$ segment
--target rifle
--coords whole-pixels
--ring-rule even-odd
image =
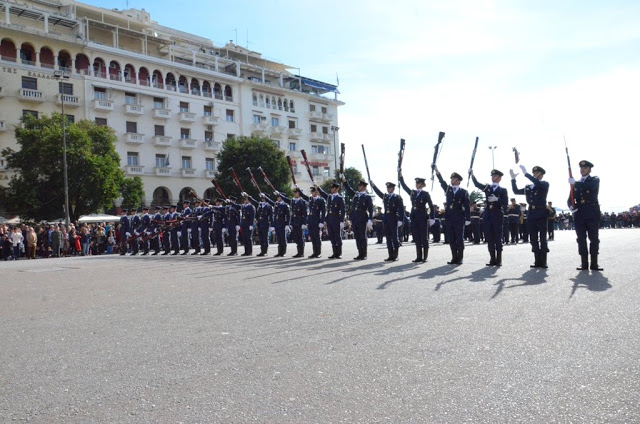
[[[192,197],[193,197],[198,201],[204,204],[209,205],[209,202],[205,202],[204,199],[198,197],[195,191],[192,190],[190,193]]]
[[[254,186],[258,191],[259,193],[263,193],[262,192],[254,176],[250,167],[248,167],[245,169],[249,172],[251,181]]]
[[[223,197],[221,198],[227,199],[227,197],[220,186],[218,182],[214,179],[212,179],[211,182],[214,186],[219,195]]]
[[[287,162],[288,162],[291,173],[293,183],[295,184],[293,185],[297,185],[296,181],[295,176],[292,159],[291,158],[290,156],[286,156]]]
[[[438,141],[434,149],[434,154],[432,164],[432,172],[431,176],[432,186],[431,190],[433,190],[434,181],[434,177],[436,162],[439,156],[440,148],[440,146],[445,135],[445,132],[439,132]]]
[[[261,166],[258,167],[258,168],[261,172],[265,181],[270,188],[275,192],[277,191],[270,181],[265,172]]]
[[[567,159],[568,164],[568,168],[569,178],[573,178],[568,149],[566,141],[566,137],[563,136],[565,144],[565,148]],[[570,196],[571,204],[572,208],[575,208],[575,201],[573,185],[570,185]]]
[[[404,156],[405,150],[405,143],[406,145],[405,139],[400,138],[400,149],[398,155],[398,159],[397,172],[400,173]]]
[[[244,192],[243,188],[239,179],[233,167],[230,167],[229,170],[231,172],[233,180],[236,185],[241,192]]]
[[[370,177],[370,173],[367,160],[365,149],[364,145],[362,143],[362,148],[365,164],[368,180],[371,181]]]
[[[344,170],[345,154],[345,144],[343,143],[341,143],[341,147],[340,164],[340,174],[344,174]]]
[[[472,155],[470,167],[470,171],[473,167],[474,161],[478,145],[479,137],[476,137],[475,143]],[[471,172],[469,172],[468,178],[467,187],[469,187],[469,183],[471,175]]]
[[[303,150],[302,148],[301,153],[304,159],[306,168],[312,182],[315,184],[315,180],[308,161],[307,155],[304,149]]]
[[[515,156],[515,163],[518,164],[519,162],[520,157],[519,156],[519,152],[516,147],[513,147],[513,151]]]

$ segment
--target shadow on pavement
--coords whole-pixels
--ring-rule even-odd
[[[547,269],[543,268],[532,268],[524,273],[520,278],[502,279],[493,284],[497,286],[496,291],[490,299],[495,299],[502,291],[505,288],[513,288],[518,287],[533,286],[545,283],[547,275]],[[505,286],[505,283],[509,281],[523,281],[522,283],[509,286]]]
[[[468,275],[455,278],[438,283],[434,289],[434,291],[438,291],[444,285],[456,281],[481,282],[494,277],[499,267],[484,267],[472,272]]]
[[[590,291],[595,292],[600,292],[608,290],[612,287],[607,278],[599,271],[591,272],[579,271],[576,277],[569,279],[574,282],[569,298],[571,299],[579,287],[580,288],[586,288]]]

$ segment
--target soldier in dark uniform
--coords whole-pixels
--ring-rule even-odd
[[[410,189],[405,182],[402,173],[399,171],[399,181],[401,186],[410,197],[412,206],[411,210],[410,219],[411,230],[416,249],[416,257],[412,262],[417,263],[426,262],[428,257],[429,243],[429,239],[428,232],[429,226],[435,224],[435,210],[429,193],[425,189],[425,178],[415,177],[415,189]]]
[[[388,257],[384,261],[398,261],[399,245],[398,229],[404,225],[404,205],[401,197],[395,191],[396,185],[390,181],[386,183],[387,192],[383,193],[377,187],[372,180],[371,185],[373,190],[383,201],[384,209],[384,213],[381,217],[383,229],[388,251]]]
[[[552,202],[550,201],[549,200],[547,208],[549,212],[548,223],[548,240],[553,240],[554,238],[555,221],[557,216],[555,208],[552,206]]]
[[[178,234],[180,230],[181,224],[177,223],[180,215],[177,211],[177,205],[170,205],[169,213],[170,217],[169,219],[172,224],[172,227],[170,231],[170,240],[171,248],[173,251],[172,255],[178,255],[180,252],[179,238]]]
[[[211,243],[210,234],[211,222],[213,214],[210,203],[210,199],[204,199],[203,204],[200,211],[200,215],[198,218],[200,230],[201,238],[201,242],[203,251],[200,255],[209,255],[211,251]]]
[[[142,215],[140,219],[140,225],[138,228],[138,233],[143,235],[139,238],[142,239],[150,234],[151,218],[149,214],[149,207],[143,206],[142,209]],[[149,245],[148,240],[141,241],[143,249],[143,256],[149,254]]]
[[[213,221],[212,225],[214,238],[217,251],[213,256],[218,256],[222,255],[224,246],[223,231],[225,229],[226,221],[226,208],[222,205],[226,202],[221,198],[216,198],[215,205],[212,209],[213,215]]]
[[[191,247],[195,249],[192,255],[198,255],[200,252],[200,223],[198,217],[202,214],[202,210],[201,201],[198,199],[196,199],[194,208],[192,210],[191,232],[190,234],[191,242]]]
[[[170,207],[169,205],[163,205],[162,210],[163,214],[162,215],[163,228],[162,235],[162,244],[163,254],[161,255],[166,255],[170,254],[170,231],[168,227],[171,225],[171,215],[169,211]]]
[[[134,235],[139,236],[138,229],[140,225],[140,217],[137,210],[132,208],[129,212],[129,218],[131,231]],[[137,255],[139,251],[138,238],[130,242],[131,251],[130,254],[133,255]]]
[[[236,203],[237,198],[234,196],[229,196],[227,201],[226,212],[226,226],[228,237],[228,241],[231,251],[227,256],[237,256],[238,240],[238,232],[240,229],[240,216],[239,207]]]
[[[257,256],[261,257],[266,255],[267,253],[269,242],[269,230],[272,226],[273,218],[273,208],[271,204],[267,202],[265,193],[260,192],[260,203],[249,195],[249,200],[256,209],[256,218],[259,242],[260,244],[260,252]]]
[[[515,179],[517,175],[511,169],[512,187],[514,194],[521,195],[525,194],[529,207],[529,211],[527,216],[528,226],[528,231],[535,260],[531,268],[547,268],[547,254],[549,251],[547,243],[547,231],[548,211],[546,207],[547,197],[549,189],[549,183],[541,180],[546,172],[541,166],[534,166],[532,170],[533,175],[527,173],[525,165],[519,165],[526,178],[533,183],[518,190]]]
[[[445,182],[435,163],[433,166],[439,181],[445,193],[446,199],[446,204],[445,214],[447,225],[448,239],[452,254],[452,259],[447,264],[455,264],[459,265],[463,263],[464,242],[463,238],[465,225],[471,225],[469,193],[459,185],[463,178],[459,174],[455,172],[450,175],[450,186]]]
[[[598,198],[599,190],[599,178],[596,176],[591,176],[591,171],[594,165],[590,162],[586,160],[579,161],[581,179],[576,181],[571,177],[569,181],[572,187],[575,203],[575,207],[571,203],[571,199],[568,200],[568,204],[574,216],[575,228],[577,236],[578,248],[581,259],[581,266],[576,269],[580,270],[585,270],[589,268],[594,271],[602,271],[598,264],[599,244],[599,231],[600,209]],[[589,239],[589,250],[587,247],[587,236]],[[589,267],[589,255],[590,253],[591,264]]]
[[[382,212],[382,208],[379,206],[377,206],[373,218],[374,230],[376,234],[377,241],[376,244],[382,244],[384,235],[384,215]]]
[[[158,255],[160,252],[160,245],[161,227],[163,223],[163,216],[161,213],[161,206],[155,206],[154,208],[155,212],[153,216],[150,230],[154,236],[150,240],[150,246],[153,251],[152,255]]]
[[[192,210],[190,207],[191,202],[185,199],[183,202],[183,208],[181,213],[182,221],[181,228],[180,241],[181,247],[184,251],[181,255],[187,255],[190,249],[189,242],[189,232],[190,224],[189,219],[192,214]]]
[[[326,203],[324,198],[320,197],[318,191],[315,186],[311,186],[311,196],[308,201],[309,213],[307,217],[307,223],[309,234],[311,239],[313,254],[307,258],[317,258],[321,257],[321,252],[322,242],[320,234],[324,225],[326,210]]]
[[[255,217],[255,207],[250,203],[248,194],[243,192],[242,194],[243,198],[243,203],[241,206],[235,205],[240,212],[241,218],[240,222],[241,234],[241,238],[244,249],[242,256],[252,256],[253,234],[253,229]]]
[[[470,172],[474,185],[485,193],[485,207],[483,215],[484,235],[490,255],[490,262],[485,265],[490,266],[502,266],[503,236],[503,224],[504,216],[507,212],[508,194],[505,188],[499,187],[503,174],[500,170],[492,169],[491,174],[492,184],[480,184],[471,170]]]
[[[316,185],[316,188],[321,196],[327,201],[327,215],[326,217],[328,233],[332,246],[333,252],[329,259],[342,259],[342,236],[341,232],[344,227],[345,209],[345,205],[343,197],[339,194],[340,184],[334,181],[331,185],[331,194],[328,194]]]
[[[519,230],[521,211],[520,206],[516,202],[516,198],[511,198],[511,203],[508,208],[509,227],[510,239],[511,244],[517,244],[519,237]]]
[[[443,212],[438,205],[434,205],[434,209],[435,211],[434,215],[435,223],[431,228],[433,236],[433,242],[438,244],[441,240],[441,236],[442,228],[441,217],[443,216]]]
[[[356,191],[350,186],[344,175],[340,175],[344,184],[346,192],[353,197],[350,218],[358,251],[358,255],[353,260],[365,260],[367,257],[367,245],[368,247],[367,229],[373,229],[373,204],[371,196],[366,191],[368,183],[364,181],[359,181]]]
[[[527,215],[528,213],[527,208],[527,204],[525,203],[520,203],[521,210],[520,227],[520,233],[523,243],[529,243],[528,230],[528,224]]]
[[[290,220],[291,230],[291,237],[297,248],[297,254],[291,257],[296,258],[304,257],[304,250],[305,244],[304,231],[307,227],[307,198],[297,186],[293,190],[294,199],[291,199],[282,193],[280,193],[284,201],[290,205],[291,221]]]
[[[275,192],[276,200],[273,206],[274,214],[273,222],[278,244],[278,253],[273,257],[285,257],[287,248],[286,230],[290,225],[290,207],[284,200],[279,192]]]
[[[131,229],[129,217],[127,215],[129,211],[126,209],[122,209],[122,214],[119,222],[120,224],[119,228],[120,234],[121,245],[120,246],[120,255],[125,255],[127,252],[127,246],[126,241],[130,235]]]
[[[480,244],[481,238],[481,222],[480,217],[481,219],[480,209],[476,203],[470,203],[471,228],[472,234],[471,241],[472,239],[473,244]]]

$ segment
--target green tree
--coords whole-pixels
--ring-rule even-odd
[[[344,169],[345,178],[351,187],[355,190],[358,184],[363,178],[362,173],[354,167],[350,167]],[[336,180],[340,181],[339,170],[336,170],[335,175],[335,180],[327,180],[321,184],[321,188],[329,194],[332,182]],[[345,200],[345,204],[348,208],[351,205],[352,197],[348,195],[343,188],[343,195]]]
[[[217,157],[219,165],[216,174],[216,178],[226,195],[239,195],[240,191],[235,184],[229,168],[233,167],[244,190],[256,199],[258,191],[252,184],[249,173],[245,168],[250,167],[261,190],[267,193],[272,192],[264,180],[261,173],[257,168],[262,167],[272,184],[279,190],[290,196],[292,195],[290,170],[284,154],[274,143],[270,138],[255,137],[235,137],[225,141]]]
[[[125,178],[122,182],[120,188],[120,193],[123,199],[122,206],[123,209],[127,209],[136,208],[143,202],[144,196],[144,186],[142,180],[139,176],[136,176],[132,178]]]
[[[469,197],[470,199],[470,203],[476,203],[479,207],[485,201],[485,197],[483,192],[478,190],[474,190],[474,191],[470,193]]]
[[[63,148],[62,135],[62,114],[53,114],[53,117],[43,116],[39,119],[29,115],[23,118],[15,130],[15,138],[21,150],[15,151],[10,148],[3,149],[1,153],[6,159],[8,167],[16,171],[9,183],[5,195],[9,209],[22,216],[36,220],[55,219],[64,216]],[[92,213],[111,207],[114,199],[119,196],[119,187],[124,177],[120,165],[120,159],[115,150],[116,136],[111,128],[96,125],[88,120],[66,124],[66,134],[70,215],[72,221],[76,221],[80,215]]]

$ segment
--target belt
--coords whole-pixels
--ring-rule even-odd
[[[546,205],[530,205],[530,209],[546,209]]]
[[[518,217],[521,215],[517,214],[510,214],[507,216],[512,217]]]

